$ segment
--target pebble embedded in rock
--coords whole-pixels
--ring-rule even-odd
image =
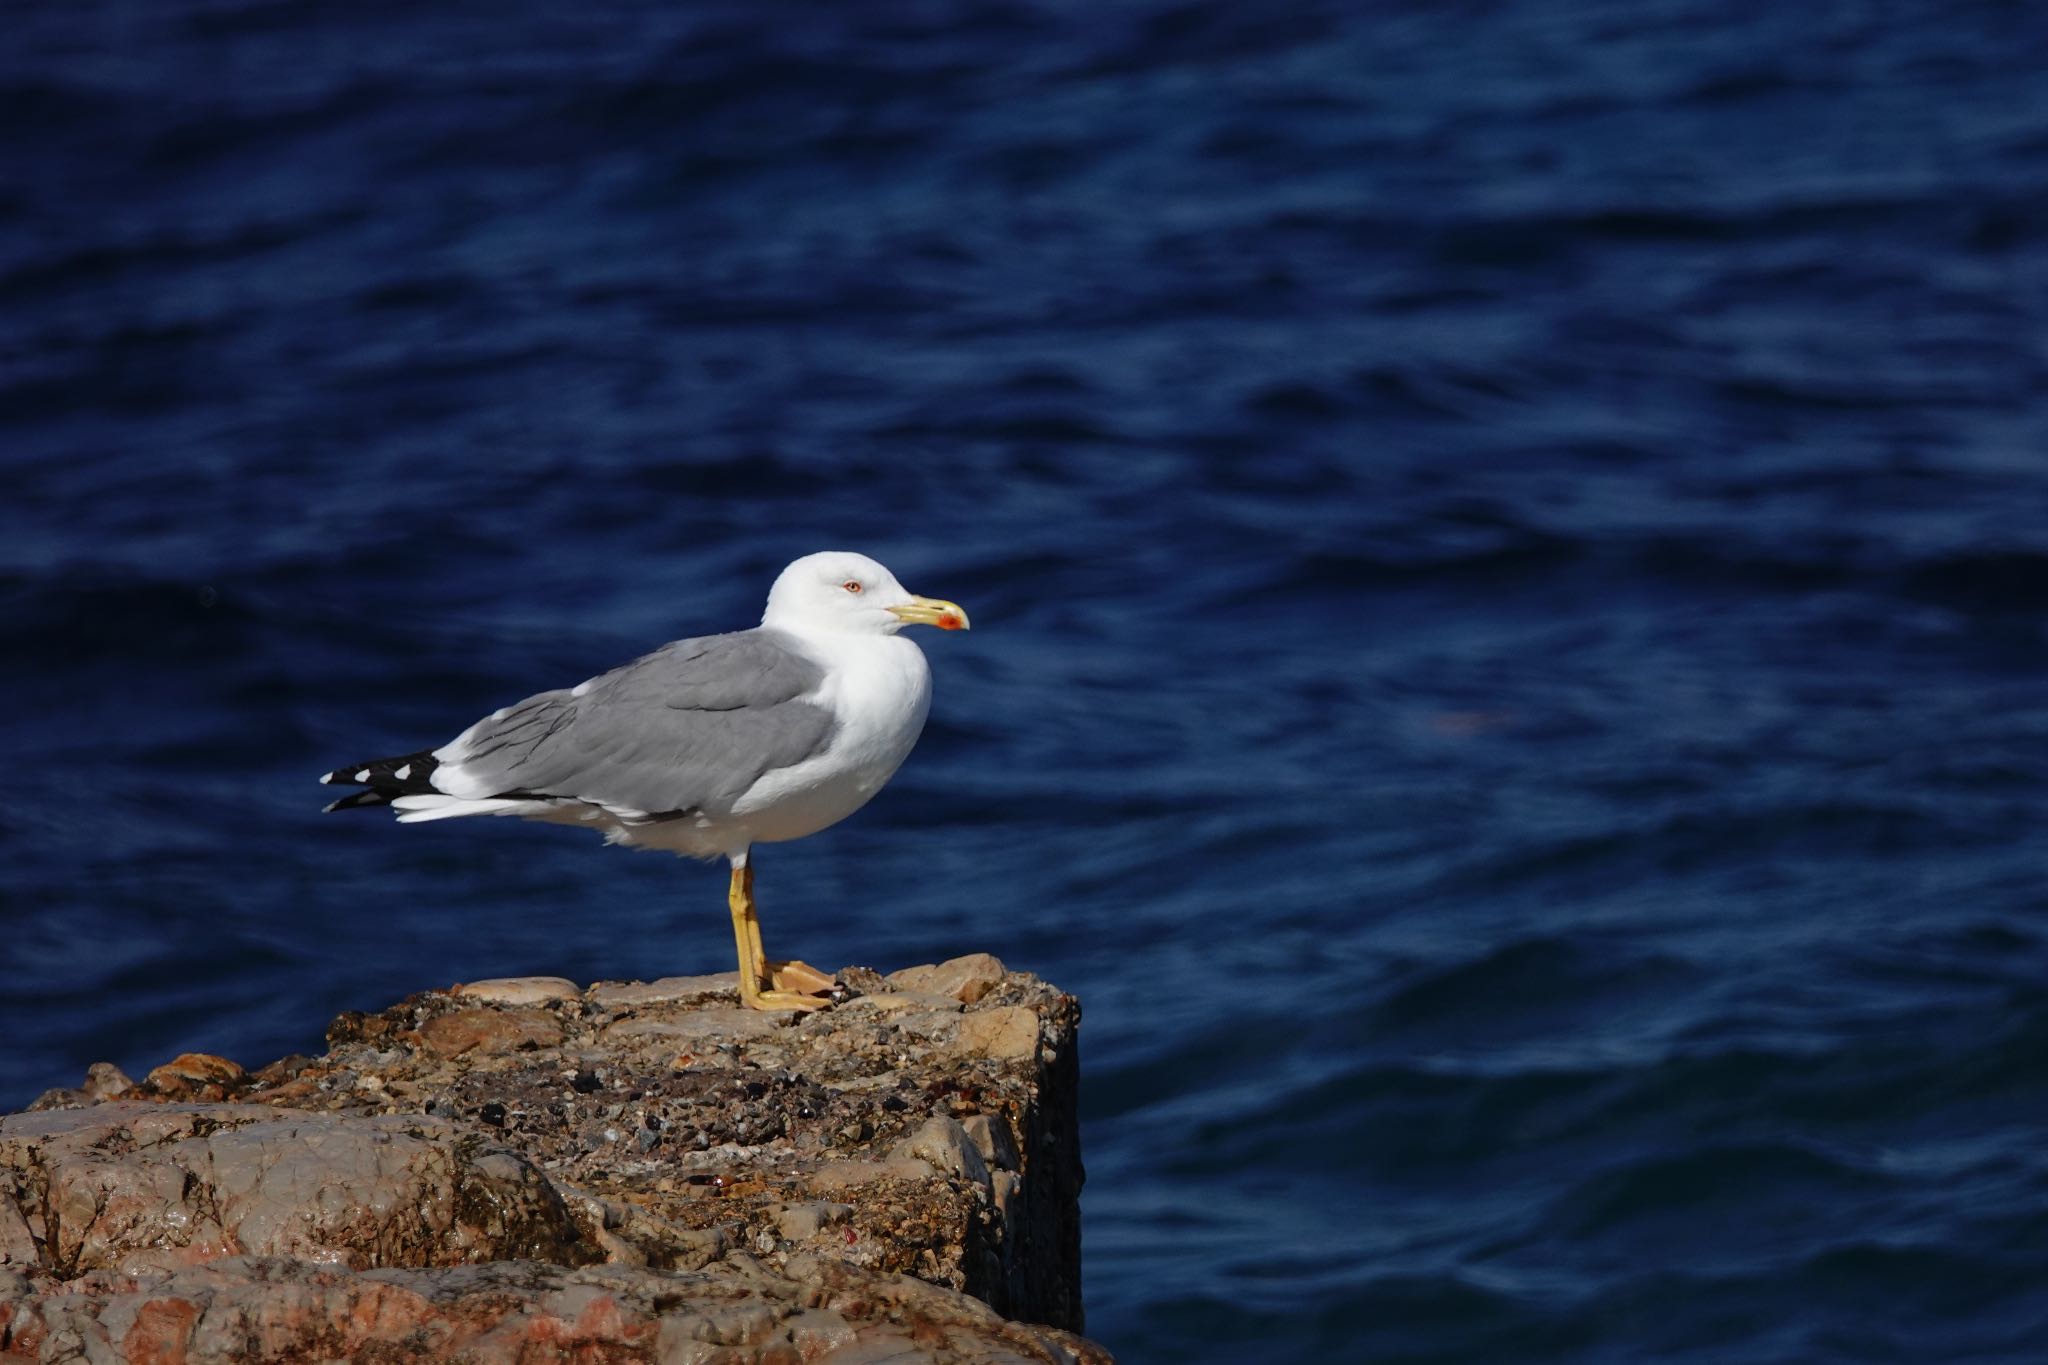
[[[537,1008],[509,1009],[482,1008],[441,1015],[426,1021],[418,1030],[423,1044],[431,1051],[446,1058],[471,1053],[493,1054],[560,1045],[565,1033],[561,1018]]]
[[[971,1013],[962,1017],[952,1048],[959,1055],[984,1056],[998,1060],[1019,1061],[1028,1060],[1036,1054],[1040,1039],[1039,1018],[1031,1009],[1017,1004]]]
[[[162,1076],[202,1083],[226,1083],[241,1079],[245,1073],[240,1065],[228,1059],[211,1054],[185,1053],[149,1072],[151,1078]]]
[[[892,1157],[912,1157],[923,1161],[942,1174],[958,1175],[983,1185],[989,1182],[989,1169],[966,1131],[959,1122],[945,1115],[934,1115],[892,1151]]]
[[[218,1099],[244,1079],[246,1073],[240,1065],[226,1058],[204,1053],[185,1053],[149,1071],[146,1080],[153,1089],[164,1095],[192,1098]]]
[[[495,1004],[516,1006],[541,1005],[557,1001],[578,1000],[582,995],[582,989],[566,978],[547,976],[528,976],[487,979],[456,986],[449,993],[453,995]]]
[[[1000,960],[987,953],[975,953],[940,962],[902,969],[889,975],[886,980],[900,989],[931,994],[971,1004],[980,1000],[1005,979],[1006,969]]]
[[[788,1208],[779,1215],[777,1227],[781,1236],[792,1241],[803,1241],[815,1235],[824,1228],[844,1222],[853,1211],[851,1205],[833,1202],[811,1201]]]
[[[857,1008],[872,1011],[885,1017],[910,1015],[917,1012],[950,1015],[957,1015],[962,1007],[957,1000],[928,992],[911,990],[898,990],[873,993],[857,998]],[[914,1024],[914,1020],[897,1020],[899,1024]]]
[[[111,1099],[134,1089],[136,1084],[126,1073],[111,1062],[94,1062],[88,1069],[82,1089],[88,1095],[97,1100]]]

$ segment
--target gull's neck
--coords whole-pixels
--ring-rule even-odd
[[[898,638],[897,632],[847,629],[835,621],[822,622],[802,615],[768,613],[762,618],[761,628],[779,631],[818,645],[855,645],[862,642],[886,641]]]

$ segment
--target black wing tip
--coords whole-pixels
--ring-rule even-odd
[[[396,794],[371,788],[353,793],[329,803],[322,808],[322,813],[329,813],[366,806],[374,806],[390,804]]]
[[[431,775],[440,763],[431,750],[388,758],[367,761],[327,772],[318,781],[324,785],[356,785],[364,788],[328,804],[323,812],[387,804],[400,795],[427,794],[438,791],[431,781]]]

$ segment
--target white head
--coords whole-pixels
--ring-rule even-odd
[[[810,554],[789,564],[777,578],[769,594],[762,625],[803,633],[823,631],[891,636],[908,624],[931,624],[943,629],[968,629],[967,613],[952,602],[916,596],[904,589],[888,569],[871,558],[854,552],[835,551]]]

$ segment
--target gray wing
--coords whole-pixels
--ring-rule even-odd
[[[825,749],[835,726],[831,710],[813,700],[825,671],[778,631],[757,629],[675,642],[576,688],[541,693],[484,720],[437,753],[443,766],[435,776],[456,779],[469,796],[550,796],[576,798],[620,810],[662,816],[700,810],[721,814],[766,772],[796,764]]]

